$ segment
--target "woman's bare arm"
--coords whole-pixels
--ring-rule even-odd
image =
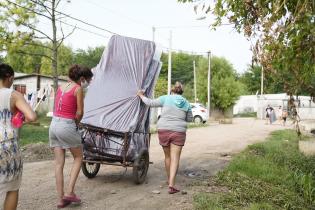
[[[83,116],[84,104],[83,99],[84,97],[83,90],[80,86],[76,92],[77,104],[76,120],[78,122],[80,122]]]
[[[27,103],[22,94],[16,91],[15,91],[13,92],[12,93],[11,104],[14,110],[18,109],[19,110],[23,113],[25,117],[25,121],[27,122],[31,122],[35,121],[37,117],[35,112],[32,109],[28,103]]]

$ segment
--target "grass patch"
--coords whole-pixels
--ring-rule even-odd
[[[52,118],[44,116],[45,115],[39,115],[38,118],[37,122],[33,124],[28,124],[24,125],[20,131],[20,142],[22,146],[25,145],[33,143],[37,143],[41,142],[44,143],[48,143],[49,137],[49,126]],[[210,125],[207,123],[203,124],[203,123],[198,124],[194,123],[188,123],[188,128],[206,127]],[[156,127],[151,127],[150,131],[152,134],[157,133],[157,131]]]
[[[207,127],[210,125],[207,123],[188,123],[188,128],[196,128],[203,127]]]
[[[49,127],[51,119],[51,118],[44,116],[40,116],[42,115],[38,116],[38,123],[32,124],[27,124],[22,127],[20,131],[20,142],[22,146],[25,145],[33,143],[37,143],[41,142],[44,143],[48,143],[49,137]]]
[[[257,112],[248,112],[244,113],[241,113],[233,116],[235,117],[246,118],[250,117],[255,118],[257,117]]]
[[[233,159],[227,168],[215,177],[215,184],[227,187],[231,190],[227,193],[220,194],[206,193],[198,194],[194,196],[194,203],[195,209],[247,209],[251,210],[270,209],[315,209],[315,157],[308,157],[299,152],[298,145],[298,138],[295,131],[292,130],[274,131],[266,142],[255,144],[250,146],[243,152]]]

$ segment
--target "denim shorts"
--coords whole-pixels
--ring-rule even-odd
[[[55,147],[59,147],[65,149],[72,148],[81,147],[82,145],[81,135],[77,128],[75,121],[73,119],[69,119],[58,117],[53,117],[49,130],[49,133],[50,147],[54,148]]]

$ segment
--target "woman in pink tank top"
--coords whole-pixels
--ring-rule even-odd
[[[83,88],[87,86],[93,75],[90,69],[81,67],[78,65],[74,65],[69,70],[69,82],[59,87],[56,94],[55,103],[54,114],[49,131],[50,147],[54,150],[55,158],[55,168],[56,186],[58,194],[58,201],[57,208],[63,208],[72,203],[80,203],[81,199],[74,193],[75,184],[80,170],[83,157],[82,153],[81,136],[77,129],[77,125],[83,117]],[[65,192],[64,191],[64,180],[63,171],[65,160],[65,149],[69,149],[74,159],[73,165],[71,170],[69,183]]]

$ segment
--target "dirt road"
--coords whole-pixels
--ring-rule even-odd
[[[146,184],[136,185],[132,182],[132,171],[130,168],[124,175],[125,169],[119,167],[107,166],[103,166],[95,179],[87,179],[81,172],[78,180],[76,190],[78,194],[84,202],[79,206],[71,206],[66,209],[89,209],[93,210],[110,209],[141,209],[145,210],[152,209],[192,209],[192,198],[196,189],[192,184],[202,180],[206,177],[213,175],[227,164],[232,155],[244,149],[248,145],[264,139],[271,131],[284,128],[278,125],[265,125],[263,121],[251,119],[235,119],[233,124],[229,125],[213,125],[206,127],[190,129],[187,136],[187,141],[182,154],[182,158],[177,181],[179,187],[187,191],[186,195],[179,194],[171,195],[167,195],[167,187],[165,183],[165,176],[162,150],[158,144],[157,135],[152,136],[150,152],[150,160],[155,163],[150,166]],[[33,210],[35,209],[44,210],[56,209],[56,198],[54,174],[54,166],[52,161],[45,161],[41,162],[25,163],[24,168],[23,181],[20,193],[19,209]],[[69,174],[71,159],[67,159],[65,173]],[[151,192],[157,189],[161,194],[155,194]]]

